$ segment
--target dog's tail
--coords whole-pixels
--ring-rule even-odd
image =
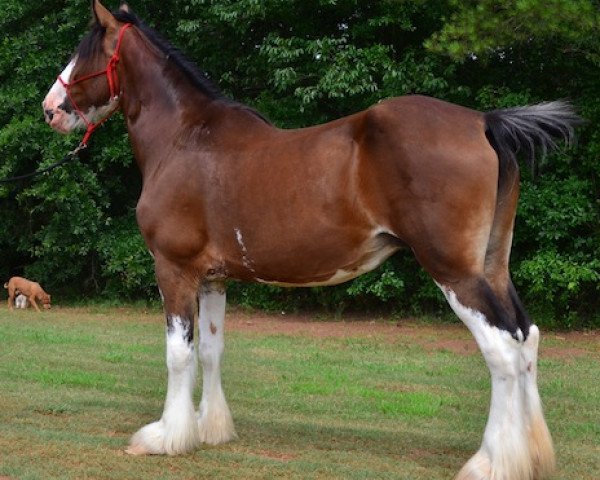
[[[7,281],[4,285],[4,288],[7,289],[8,289],[8,283]]]

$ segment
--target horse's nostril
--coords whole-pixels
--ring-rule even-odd
[[[45,113],[49,121],[52,121],[54,115],[54,111],[51,109],[45,109]]]

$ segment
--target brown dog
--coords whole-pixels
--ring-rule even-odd
[[[39,284],[21,277],[12,277],[8,282],[4,284],[4,288],[8,288],[8,307],[12,311],[15,298],[19,293],[25,296],[37,311],[41,312],[36,302],[36,299],[41,301],[44,309],[51,309],[51,296],[45,292]]]

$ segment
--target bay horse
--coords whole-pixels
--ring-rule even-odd
[[[338,284],[375,268],[396,251],[408,247],[441,289],[452,309],[473,334],[491,373],[491,405],[481,447],[456,476],[462,480],[524,480],[548,478],[554,467],[554,449],[542,411],[536,380],[539,331],[529,318],[512,284],[508,267],[519,188],[518,150],[530,155],[553,148],[557,139],[571,140],[578,118],[569,104],[559,101],[483,113],[420,95],[388,99],[364,111],[319,126],[287,130],[276,128],[255,110],[225,98],[197,67],[123,6],[112,12],[93,0],[94,23],[42,103],[47,123],[60,133],[87,126],[86,137],[117,108],[122,111],[143,184],[136,212],[138,225],[155,262],[155,270],[166,318],[166,355],[168,386],[162,417],[133,434],[127,452],[131,454],[178,454],[190,451],[203,442],[217,445],[237,437],[221,384],[221,360],[224,348],[225,280],[230,279],[299,287]],[[196,413],[192,396],[196,378],[197,360],[194,344],[194,322],[199,318],[199,354],[202,365],[202,397]]]

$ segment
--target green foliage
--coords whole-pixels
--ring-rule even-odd
[[[107,294],[118,297],[125,294],[130,298],[135,298],[141,296],[150,297],[157,291],[152,258],[146,248],[141,235],[133,217],[124,217],[109,224],[98,243],[98,251],[102,268],[102,273],[106,280],[106,290]]]
[[[596,34],[600,18],[597,3],[589,0],[506,0],[501,2],[489,0],[465,1],[452,0],[452,4],[456,9],[447,23],[426,42],[426,46],[434,50],[446,53],[460,60],[469,55],[493,54],[510,49],[516,44],[532,44],[549,40],[554,41],[558,39],[575,47],[581,45],[582,39]]]
[[[349,285],[346,291],[350,296],[371,295],[382,301],[388,301],[397,297],[399,293],[402,293],[405,285],[403,280],[399,275],[392,267],[390,261],[378,269],[359,277]]]
[[[323,122],[358,111],[385,97],[414,93],[427,94],[483,110],[568,97],[589,122],[578,130],[579,145],[553,156],[540,166],[540,176],[532,182],[526,169],[511,261],[517,287],[534,311],[544,311],[544,321],[558,325],[599,325],[598,287],[600,142],[600,41],[597,34],[600,15],[597,0],[516,0],[490,1],[422,0],[363,2],[353,0],[165,0],[161,2],[129,2],[133,10],[197,62],[229,96],[256,107],[281,127],[296,127]],[[33,180],[0,187],[0,214],[4,222],[0,234],[0,275],[26,273],[56,289],[118,297],[140,298],[156,295],[152,262],[136,229],[133,211],[142,185],[121,119],[117,116],[94,136],[89,153],[80,161]],[[0,177],[22,174],[55,162],[78,143],[77,136],[60,138],[41,121],[40,102],[87,28],[90,15],[89,0],[0,0],[2,37],[0,49]],[[377,270],[344,285],[326,289],[282,290],[275,287],[232,285],[232,297],[243,304],[284,310],[322,306],[336,312],[349,308],[371,309],[380,305],[411,312],[438,310],[443,302],[435,286],[407,254],[399,254]]]
[[[589,201],[595,191],[592,181],[570,175],[563,179],[550,174],[541,177],[534,183],[524,182],[518,215],[514,257],[519,260],[513,271],[516,283],[525,294],[527,300],[544,305],[548,316],[555,318],[565,317],[565,322],[573,323],[573,319],[578,313],[589,318],[598,317],[596,297],[600,284],[600,259],[598,255],[598,216],[597,205]]]
[[[522,283],[527,285],[527,296],[539,302],[546,302],[545,307],[546,312],[556,319],[566,316],[564,320],[555,322],[556,326],[569,327],[573,326],[565,322],[573,323],[578,313],[589,315],[598,315],[597,311],[589,309],[588,304],[593,308],[593,298],[598,294],[600,279],[600,262],[597,258],[591,261],[583,255],[573,254],[569,255],[553,251],[543,250],[531,257],[522,261],[514,273],[515,279]]]

